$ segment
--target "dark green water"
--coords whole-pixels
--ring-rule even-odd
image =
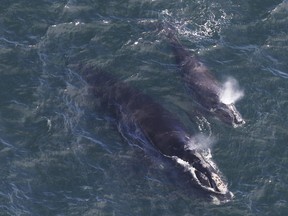
[[[1,0],[0,13],[0,215],[166,215],[288,215],[288,115],[288,66],[287,62],[288,42],[288,1],[276,0],[194,0],[186,1],[158,0],[113,0],[109,1],[95,0],[9,0]],[[229,187],[235,196],[234,201],[221,205],[215,205],[208,200],[160,157],[148,155],[132,141],[124,139],[119,133],[112,119],[92,101],[87,92],[87,85],[76,72],[67,66],[82,62],[99,66],[143,90],[178,115],[182,121],[194,128],[195,124],[188,119],[186,113],[192,106],[192,100],[187,96],[177,70],[171,49],[155,25],[159,21],[171,22],[178,30],[178,36],[185,45],[202,57],[220,81],[233,76],[245,92],[244,98],[236,104],[248,124],[241,128],[231,128],[211,118],[203,125],[199,122],[195,125],[205,133],[212,133],[217,141],[212,148],[213,157],[229,182]]]

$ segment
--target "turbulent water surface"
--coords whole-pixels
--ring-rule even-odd
[[[282,0],[183,0],[179,1],[165,0],[28,0],[1,0],[0,11],[0,179],[0,215],[177,215],[288,215],[288,114],[288,66],[287,62],[288,42],[288,0]],[[161,156],[150,150],[149,143],[145,146],[139,144],[136,137],[124,135],[126,126],[117,127],[115,120],[89,93],[87,85],[75,67],[79,63],[99,67],[146,93],[176,115],[194,133],[198,133],[203,147],[210,147],[215,161],[229,183],[229,188],[235,196],[231,202],[216,205],[190,183],[184,175]],[[235,101],[246,122],[245,126],[236,128],[230,127],[211,117],[205,115],[198,110],[199,106],[190,98],[183,84],[170,46],[161,29],[163,22],[175,26],[177,36],[186,47],[199,56],[223,85],[227,101]],[[201,135],[210,136],[208,141]]]

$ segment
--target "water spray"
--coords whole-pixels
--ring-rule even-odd
[[[240,88],[238,83],[237,80],[229,76],[223,85],[222,90],[220,94],[220,100],[225,104],[232,104],[236,102],[242,98],[243,98],[244,94],[244,91],[241,89]]]

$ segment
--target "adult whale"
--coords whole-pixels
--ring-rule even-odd
[[[175,30],[171,27],[164,27],[167,36],[171,45],[176,58],[176,62],[181,68],[183,79],[187,86],[195,101],[204,107],[208,112],[217,117],[222,121],[235,127],[245,124],[245,121],[242,117],[239,111],[235,107],[234,103],[227,104],[221,100],[221,96],[223,89],[219,82],[213,77],[209,70],[196,56],[191,54],[179,41],[175,35]]]
[[[209,193],[223,202],[231,200],[233,195],[228,189],[227,184],[217,166],[210,157],[204,154],[210,149],[200,149],[198,144],[193,143],[193,136],[190,135],[184,125],[169,111],[165,109],[158,103],[153,100],[149,96],[130,86],[126,83],[112,78],[111,75],[93,67],[83,67],[79,69],[88,84],[91,91],[100,101],[101,105],[114,114],[118,124],[122,124],[131,125],[139,131],[145,138],[149,142],[164,156],[188,173],[193,183],[198,187]]]

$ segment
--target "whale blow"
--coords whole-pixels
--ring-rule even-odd
[[[229,77],[227,79],[223,85],[222,90],[220,94],[220,101],[224,103],[225,104],[231,104],[236,102],[244,97],[244,91],[240,89],[239,85],[236,79]]]

